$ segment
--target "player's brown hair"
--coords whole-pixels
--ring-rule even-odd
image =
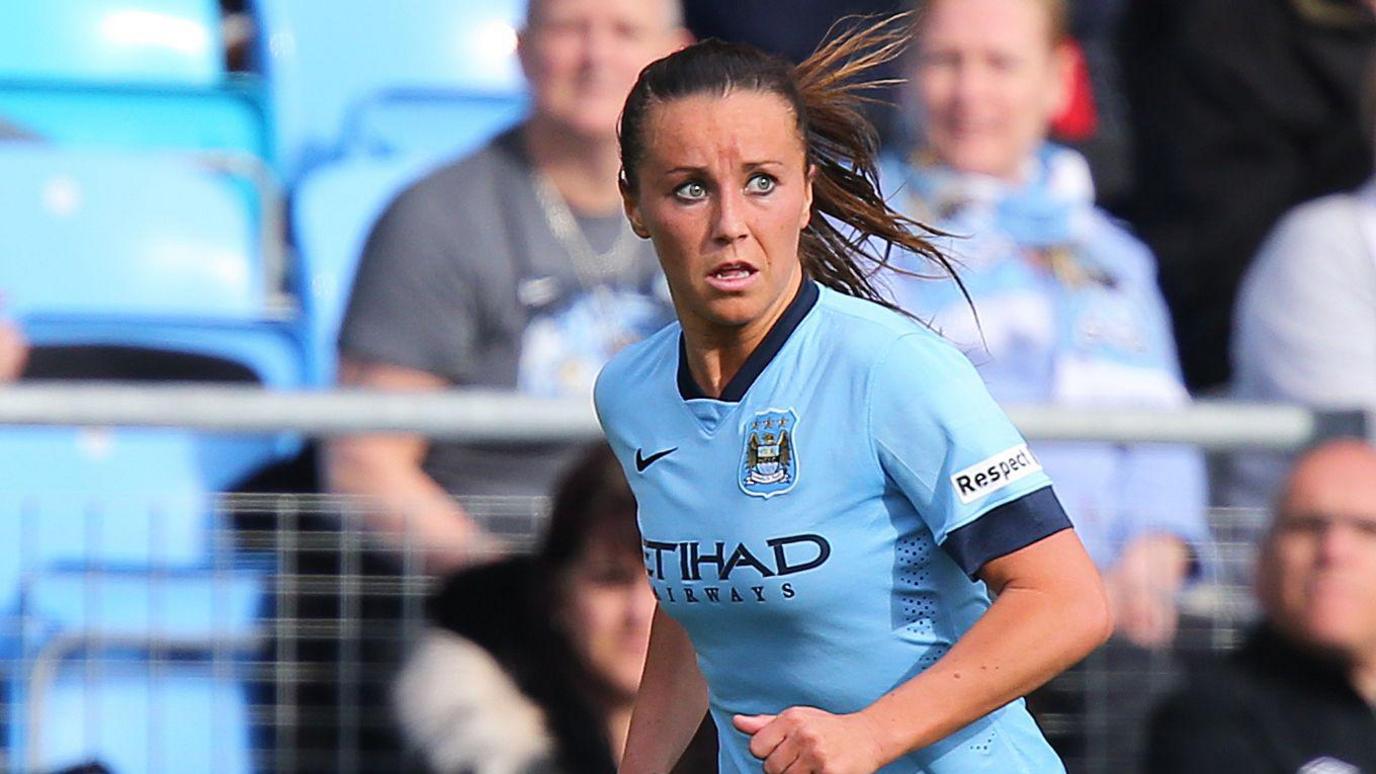
[[[959,284],[950,260],[922,235],[937,232],[889,208],[879,190],[877,163],[879,151],[878,135],[861,108],[875,99],[869,93],[893,82],[865,77],[871,70],[902,55],[913,38],[914,12],[853,23],[798,66],[749,46],[708,39],[649,64],[641,73],[626,102],[620,119],[621,185],[634,195],[638,169],[645,153],[645,124],[654,105],[676,99],[706,94],[721,95],[740,89],[777,95],[791,107],[804,142],[806,163],[814,167],[812,218],[800,237],[800,259],[806,275],[837,291],[895,308],[874,283],[875,272],[888,264],[889,251],[896,246],[926,258]]]

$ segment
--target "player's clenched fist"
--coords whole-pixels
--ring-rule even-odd
[[[769,774],[872,774],[884,764],[879,741],[869,721],[859,714],[837,715],[811,707],[792,707],[776,715],[734,716],[733,723],[738,730],[751,736],[749,751],[764,762],[763,771]]]

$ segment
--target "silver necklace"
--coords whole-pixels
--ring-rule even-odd
[[[611,280],[625,275],[635,260],[639,241],[623,218],[617,238],[605,252],[598,252],[593,249],[564,199],[547,175],[532,167],[532,181],[536,198],[551,232],[567,254],[579,282],[586,291],[592,291]]]

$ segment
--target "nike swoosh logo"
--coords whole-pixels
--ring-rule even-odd
[[[679,447],[672,448],[656,452],[647,457],[642,457],[642,450],[638,448],[636,452],[635,463],[638,472],[643,472],[652,464],[662,458],[676,451]]]

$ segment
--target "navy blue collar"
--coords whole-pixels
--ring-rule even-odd
[[[797,294],[760,343],[733,377],[717,400],[734,403],[739,402],[814,306],[820,295],[818,284],[804,276]],[[712,399],[697,384],[688,367],[684,338],[680,333],[679,346],[679,360],[677,378],[679,391],[683,400]]]

